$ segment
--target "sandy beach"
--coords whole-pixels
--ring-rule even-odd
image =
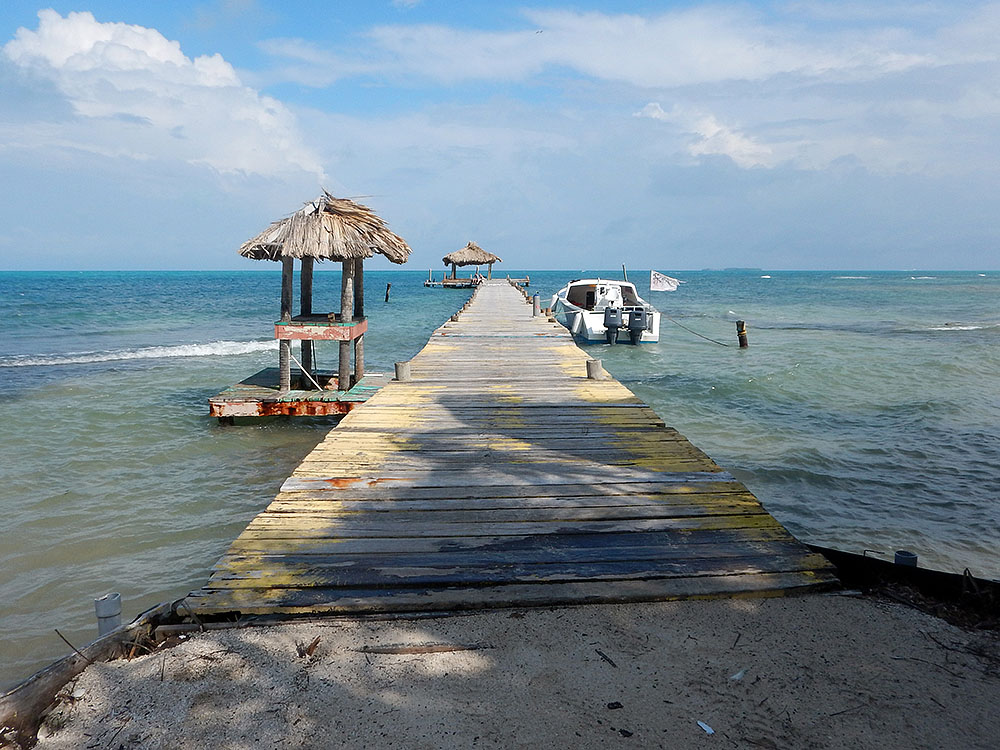
[[[851,748],[993,748],[1000,728],[1000,641],[995,633],[968,631],[903,606],[868,597],[813,595],[778,599],[742,599],[493,611],[435,618],[370,621],[330,620],[199,633],[142,658],[94,664],[63,691],[64,699],[39,732],[38,748],[123,747],[161,748],[370,747],[602,747],[611,743],[639,747]]]

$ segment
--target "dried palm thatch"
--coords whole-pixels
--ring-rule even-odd
[[[445,265],[463,266],[474,265],[482,265],[502,262],[501,258],[484,250],[474,242],[469,242],[464,248],[444,256],[443,261]]]
[[[338,261],[371,257],[378,252],[397,264],[405,263],[411,250],[404,240],[389,230],[383,220],[367,207],[348,199],[336,198],[325,191],[321,196],[287,218],[274,222],[260,234],[242,245],[239,250],[240,255],[256,260],[280,260],[284,258],[310,258]]]

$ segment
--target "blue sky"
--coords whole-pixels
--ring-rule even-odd
[[[652,267],[667,271],[735,265],[775,269],[1000,269],[1000,2],[876,2],[789,0],[782,2],[436,2],[432,0],[282,3],[263,0],[51,3],[5,0],[0,8],[0,269],[218,269],[258,267],[234,253],[240,243],[325,189],[371,204],[414,249],[409,267],[439,269],[441,256],[474,240],[514,269]]]

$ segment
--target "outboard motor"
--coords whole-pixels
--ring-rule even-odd
[[[648,323],[647,309],[639,307],[630,311],[628,325],[630,340],[633,345],[639,344],[642,334],[646,330]]]
[[[606,329],[606,342],[614,345],[617,341],[619,329],[623,327],[622,312],[619,308],[611,307],[606,307],[604,311],[604,325]]]

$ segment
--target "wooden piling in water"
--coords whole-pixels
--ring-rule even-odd
[[[282,278],[281,287],[280,318],[281,322],[291,322],[292,313],[294,258],[282,258]],[[279,390],[284,392],[290,390],[291,385],[290,372],[290,350],[291,342],[287,339],[279,339]]]
[[[314,259],[311,257],[303,257],[300,262],[300,316],[312,315]],[[300,343],[301,363],[303,371],[312,375],[314,355],[313,341],[304,339]]]
[[[340,317],[342,323],[353,321],[354,313],[354,259],[342,261]],[[350,387],[351,363],[351,356],[352,342],[348,340],[342,340],[339,345],[338,372],[338,389],[347,391]]]

